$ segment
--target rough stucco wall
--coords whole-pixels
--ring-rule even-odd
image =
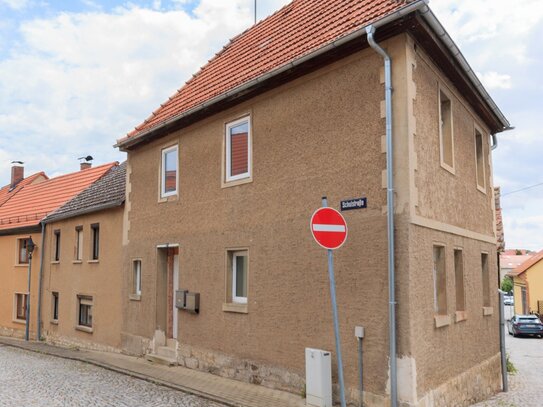
[[[368,391],[383,394],[387,376],[387,297],[386,218],[382,212],[387,197],[381,183],[381,172],[385,167],[385,158],[381,151],[381,137],[385,132],[380,110],[384,90],[378,75],[383,61],[371,51],[367,50],[356,55],[151,144],[129,153],[131,176],[129,244],[126,248],[125,268],[132,258],[142,258],[143,288],[141,300],[127,302],[124,333],[152,337],[155,318],[156,244],[180,243],[180,286],[201,294],[200,315],[179,314],[179,337],[181,343],[271,365],[278,365],[304,376],[304,347],[315,347],[334,351],[334,342],[325,251],[316,245],[309,232],[309,220],[313,211],[321,205],[321,195],[327,195],[330,205],[337,208],[341,199],[368,196],[368,209],[344,212],[349,228],[349,240],[335,255],[337,291],[347,386],[357,387],[355,325],[365,325],[367,333],[364,362],[368,373],[365,385]],[[253,183],[221,189],[221,173],[224,123],[251,112],[253,132]],[[246,247],[249,251],[249,293],[248,314],[222,312],[222,305],[225,300],[225,260],[227,248]],[[161,148],[179,142],[180,160],[180,199],[158,204],[158,174]]]
[[[414,107],[417,120],[417,139],[416,148],[418,164],[415,181],[419,192],[416,213],[421,216],[490,236],[494,236],[494,215],[492,210],[493,190],[491,182],[491,170],[489,156],[489,134],[483,125],[466,106],[454,88],[433,66],[419,46],[416,54],[417,64],[413,77],[417,90]],[[440,85],[451,94],[453,114],[454,153],[455,175],[443,168],[440,163],[439,122],[439,108],[438,97]],[[486,185],[486,193],[477,190],[475,148],[475,124],[482,128],[484,150]]]
[[[24,335],[25,327],[25,323],[13,322],[14,310],[14,297],[15,293],[26,293],[28,289],[28,279],[27,275],[28,269],[28,265],[17,265],[18,253],[17,240],[31,236],[34,243],[38,246],[33,253],[30,307],[31,307],[30,330],[31,335],[35,334],[37,313],[37,298],[38,278],[40,266],[41,247],[41,233],[0,236],[0,331],[2,334],[19,336]]]
[[[122,247],[121,243],[123,208],[115,208],[76,217],[48,224],[46,229],[47,243],[44,261],[44,275],[43,306],[42,317],[47,340],[63,344],[72,343],[87,347],[102,349],[120,348],[122,271]],[[76,330],[78,310],[77,299],[78,294],[93,296],[93,333]],[[89,262],[91,255],[91,231],[90,224],[100,223],[99,262]],[[75,227],[83,225],[83,257],[81,264],[74,264],[75,242]],[[53,231],[59,229],[61,232],[61,245],[60,262],[53,263],[54,238]],[[58,324],[51,323],[52,315],[52,291],[59,292],[59,315]]]
[[[495,245],[412,225],[410,234],[412,266],[410,271],[411,301],[411,328],[415,338],[412,343],[412,349],[417,365],[418,395],[422,396],[427,392],[466,370],[483,362],[499,352],[497,283],[498,279]],[[447,292],[447,312],[451,319],[450,325],[439,328],[435,328],[434,315],[433,247],[434,243],[445,244]],[[455,322],[456,301],[453,250],[462,247],[464,259],[464,279],[467,320]],[[481,257],[482,252],[488,253],[492,315],[483,316]],[[500,371],[496,370],[496,380],[500,381]]]

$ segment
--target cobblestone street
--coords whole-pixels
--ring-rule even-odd
[[[45,355],[0,345],[0,406],[51,407],[123,406],[162,407],[174,406],[189,407],[222,407],[222,405],[194,396],[160,386],[85,363]]]
[[[527,337],[514,338],[506,333],[506,351],[510,354],[510,359],[518,371],[515,375],[509,375],[509,393],[500,393],[491,399],[474,405],[471,407],[539,407],[543,406],[543,398],[542,394],[543,382],[543,339]]]

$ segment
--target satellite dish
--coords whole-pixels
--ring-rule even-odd
[[[78,160],[86,160],[84,161],[88,162],[93,160],[93,157],[89,155],[85,157],[79,157]]]

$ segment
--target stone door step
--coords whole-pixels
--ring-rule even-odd
[[[144,356],[146,360],[151,362],[168,366],[177,366],[178,364],[177,359],[164,356],[163,356],[156,354],[148,354]]]
[[[168,346],[164,347],[158,347],[156,351],[156,355],[176,360],[177,354],[177,353],[175,348],[167,347]]]

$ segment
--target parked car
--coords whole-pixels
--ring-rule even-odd
[[[514,305],[514,299],[512,295],[504,295],[504,305]]]
[[[543,324],[539,318],[535,315],[515,315],[508,321],[507,325],[509,334],[516,337],[520,335],[530,335],[537,336],[543,339]]]

